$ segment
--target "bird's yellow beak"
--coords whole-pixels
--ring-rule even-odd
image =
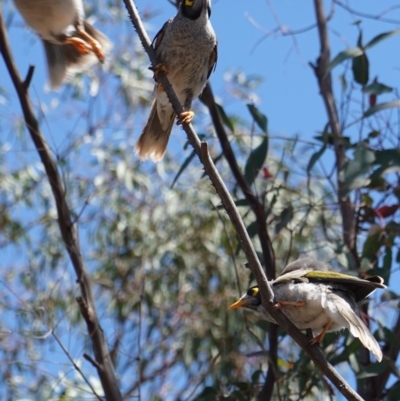
[[[229,306],[228,310],[235,309],[245,306],[246,304],[245,300],[241,299],[240,299],[234,303],[233,304]]]

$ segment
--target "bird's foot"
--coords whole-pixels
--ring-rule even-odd
[[[309,341],[311,345],[318,343],[321,343],[324,337],[333,323],[332,320],[331,321],[330,318],[324,327],[321,333]]]
[[[99,42],[85,31],[81,29],[77,29],[77,33],[82,37],[89,47],[91,51],[95,54],[98,59],[100,63],[103,63],[105,58],[102,48]]]
[[[153,71],[154,75],[155,80],[156,79],[158,74],[161,72],[168,74],[168,69],[166,65],[162,63],[158,63],[155,67],[149,67],[150,70]]]
[[[288,301],[278,301],[272,308],[276,310],[280,309],[286,306],[304,307],[305,303],[304,301],[298,301],[294,302]]]
[[[193,119],[195,114],[193,111],[189,110],[181,113],[178,118],[177,125],[181,125],[185,124],[186,125],[190,124]]]
[[[82,55],[87,55],[92,49],[89,44],[82,39],[81,38],[73,37],[66,37],[62,39],[65,44],[70,44]]]

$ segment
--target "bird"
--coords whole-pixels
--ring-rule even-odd
[[[363,279],[340,273],[330,271],[325,263],[309,258],[301,258],[287,265],[280,276],[270,282],[274,295],[274,309],[280,309],[299,330],[303,331],[310,329],[314,336],[310,341],[311,344],[321,343],[326,333],[347,328],[354,337],[359,338],[362,344],[373,353],[378,361],[382,361],[382,351],[377,341],[361,319],[357,303],[369,296],[378,288],[386,288],[381,277],[375,276]],[[262,305],[260,291],[258,286],[253,286],[237,301],[231,305],[229,309],[245,308],[260,312],[269,322],[277,323]]]
[[[182,0],[179,5],[177,13],[173,18],[167,21],[156,35],[152,44],[159,62],[153,69],[156,83],[153,94],[154,99],[151,108],[150,114],[143,130],[135,146],[135,150],[141,160],[150,159],[154,162],[160,161],[164,156],[176,115],[162,86],[157,80],[157,76],[161,71],[165,73],[184,109],[178,119],[178,125],[190,123],[194,116],[191,106],[192,101],[200,95],[204,88],[211,73],[215,68],[217,60],[217,37],[210,22],[211,8],[211,0]]]
[[[42,41],[46,57],[49,77],[49,85],[51,89],[56,89],[76,73],[84,71],[98,61],[103,63],[112,46],[111,40],[85,20],[84,11],[82,0],[14,0],[17,8],[27,24],[39,35]]]

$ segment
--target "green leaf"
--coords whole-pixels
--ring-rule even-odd
[[[379,150],[375,152],[375,164],[386,165],[399,165],[400,167],[400,150],[396,148],[392,148],[392,149]]]
[[[366,175],[370,170],[375,160],[375,153],[371,150],[364,144],[360,144],[356,149],[354,153],[354,159],[347,161],[339,175],[340,180],[344,185],[344,193],[341,194],[341,196],[345,196],[351,191],[355,189],[361,188],[369,183],[369,179]]]
[[[217,102],[216,104],[217,108],[222,120],[222,121],[226,127],[227,126],[231,131],[232,132],[234,132],[234,125],[231,119],[229,119],[229,118],[225,112],[224,108],[220,105]]]
[[[370,93],[379,95],[385,93],[389,93],[393,91],[393,88],[377,82],[376,82],[364,87],[362,90],[363,93]]]
[[[195,398],[194,397],[194,401],[215,401],[218,395],[218,391],[214,388],[209,386],[207,387],[205,387],[201,393]]]
[[[400,107],[400,101],[389,101],[391,102],[387,102],[379,104],[370,108],[365,112],[363,116],[366,117],[368,117],[380,111],[391,108],[396,108]]]
[[[384,280],[386,285],[389,285],[390,277],[391,273],[392,261],[393,257],[392,256],[392,248],[388,247],[386,247],[385,252],[383,259],[382,277]]]
[[[337,355],[333,356],[333,358],[329,360],[333,366],[343,362],[348,361],[350,355],[355,353],[355,352],[359,350],[360,346],[360,341],[356,340],[352,340],[348,345],[346,341],[346,346],[344,347],[343,352]]]
[[[369,184],[365,187],[367,188],[382,192],[387,190],[389,187],[389,186],[385,179],[381,177],[374,178],[371,176],[369,178],[370,180]]]
[[[251,104],[247,104],[248,109],[250,112],[253,118],[256,123],[265,134],[268,134],[268,120],[266,116],[262,113],[259,110],[255,105]]]
[[[343,61],[357,57],[363,54],[364,52],[361,48],[357,47],[353,48],[350,48],[345,50],[341,52],[332,60],[327,69],[326,74],[326,75],[330,73],[330,71],[338,65],[342,63]]]
[[[244,199],[236,200],[234,202],[237,207],[243,207],[241,206],[248,207],[248,202],[246,198],[242,198]],[[217,207],[217,209],[224,209],[224,206],[221,204],[220,203]]]
[[[376,130],[371,131],[368,135],[368,139],[375,138],[379,136],[380,135],[380,131]]]
[[[352,68],[354,80],[361,85],[364,86],[368,83],[369,77],[369,62],[367,57],[365,53],[363,53],[363,54],[352,59]]]
[[[246,163],[244,177],[250,187],[253,183],[264,163],[266,159],[268,150],[268,138],[269,137],[265,136],[260,145],[252,150]]]
[[[331,132],[326,134],[324,133],[321,135],[314,136],[314,139],[319,141],[323,143],[323,144],[334,145],[334,136]],[[343,146],[347,149],[352,147],[353,146],[351,142],[350,137],[344,136],[340,138],[342,146]]]
[[[386,327],[382,327],[377,330],[377,332],[379,337],[378,338],[385,341],[389,344],[394,347],[398,346],[398,339],[396,335],[395,335],[393,331]],[[398,294],[396,298],[393,299],[398,299]]]
[[[326,145],[323,145],[317,152],[313,153],[309,161],[307,168],[307,173],[310,174],[310,172],[314,166],[317,161],[318,161],[325,151],[326,149]]]
[[[396,172],[400,171],[400,149],[387,149],[383,150],[374,152],[376,157],[374,164],[380,166],[374,170],[370,177],[373,180],[383,177],[384,175],[392,172]]]
[[[346,92],[348,87],[347,82],[345,75],[346,74],[340,74],[339,79],[341,85],[342,91],[342,92]]]
[[[357,45],[359,48],[363,48],[362,41],[362,32],[360,29],[359,36],[357,41]]]
[[[380,362],[377,362],[370,365],[363,369],[361,373],[357,375],[357,378],[360,379],[377,376],[378,374],[382,373],[387,369],[388,365],[388,361],[384,359]]]
[[[374,261],[377,257],[378,252],[384,241],[384,236],[380,234],[382,234],[382,229],[377,227],[377,231],[367,237],[366,241],[364,242],[362,254],[363,258]]]
[[[396,401],[400,400],[400,382],[399,380],[388,389],[385,395],[385,400],[390,401]]]
[[[280,214],[279,218],[279,222],[275,225],[275,233],[278,234],[282,229],[286,227],[288,223],[293,219],[294,213],[293,207],[294,206],[290,205],[284,209]]]
[[[196,155],[195,151],[192,151],[191,153],[186,159],[179,169],[172,183],[170,188],[172,189],[180,176],[182,173],[194,158]]]
[[[256,237],[255,236],[258,232],[258,223],[257,221],[253,221],[253,222],[249,224],[246,228],[246,230],[250,238]]]
[[[384,33],[380,34],[376,36],[369,42],[364,46],[364,49],[366,49],[370,48],[374,46],[380,42],[390,37],[392,37],[400,34],[400,30],[393,30],[395,31],[391,31]]]

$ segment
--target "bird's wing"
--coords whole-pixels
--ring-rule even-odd
[[[216,44],[210,56],[209,63],[209,68],[207,78],[208,79],[213,71],[215,70],[217,62],[218,57],[218,53],[217,44]]]
[[[164,37],[165,33],[167,27],[171,21],[172,20],[167,20],[162,27],[158,32],[154,38],[152,44],[154,50],[158,50],[157,49],[161,43]]]
[[[366,279],[362,279],[352,276],[340,273],[334,272],[329,272],[312,270],[308,272],[304,275],[310,282],[333,283],[342,284],[346,287],[346,289],[354,294],[356,302],[358,302],[371,294],[378,288],[386,288],[381,277],[377,276],[373,276]]]
[[[285,271],[272,282],[275,284],[283,283],[294,280],[299,281],[306,282],[310,281],[304,276],[307,276],[305,275],[313,270],[311,269],[302,269],[298,270],[294,270],[286,272]]]
[[[354,337],[359,338],[363,345],[373,353],[376,357],[379,362],[382,360],[382,352],[380,347],[376,340],[373,336],[370,331],[365,325],[361,319],[353,310],[346,301],[339,297],[335,302],[337,309],[340,314],[348,323],[348,327],[351,333]]]

